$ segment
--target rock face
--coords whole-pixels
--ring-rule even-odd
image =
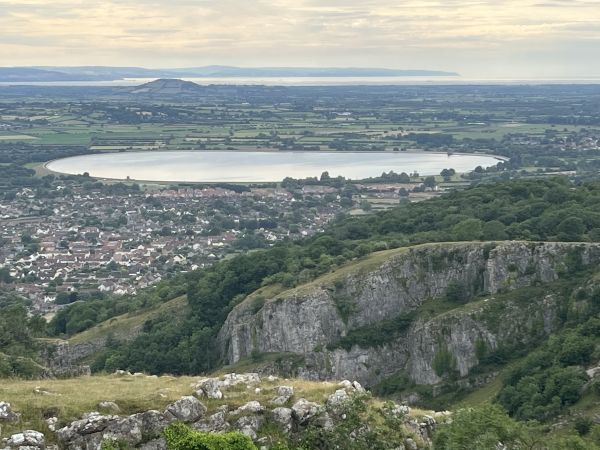
[[[460,376],[466,376],[477,363],[477,345],[494,350],[498,345],[514,339],[515,333],[525,334],[541,325],[545,334],[553,331],[557,325],[558,300],[549,296],[533,308],[525,309],[528,305],[515,305],[498,312],[497,324],[484,319],[487,306],[484,302],[477,308],[466,308],[429,319],[415,318],[401,335],[376,347],[363,348],[356,345],[344,348],[336,347],[336,343],[356,329],[375,327],[382,322],[401,317],[415,311],[425,302],[445,297],[449,286],[461,286],[466,295],[495,294],[536,284],[555,281],[575,257],[584,265],[600,262],[600,244],[590,244],[503,242],[494,244],[481,243],[431,244],[387,252],[389,256],[378,255],[357,264],[354,270],[347,270],[336,279],[328,275],[312,283],[283,293],[267,301],[258,312],[249,303],[243,302],[231,312],[219,334],[220,349],[226,361],[233,364],[257,351],[263,353],[295,354],[303,357],[292,375],[312,379],[332,379],[351,378],[370,386],[399,371],[403,371],[418,384],[434,384],[442,381],[432,366],[435,355],[443,351],[450,352]],[[492,296],[487,303],[495,302]]]

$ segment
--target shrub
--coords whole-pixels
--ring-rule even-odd
[[[164,432],[169,450],[258,450],[250,438],[238,432],[221,433],[221,434],[196,431],[181,423],[176,423],[168,427]]]

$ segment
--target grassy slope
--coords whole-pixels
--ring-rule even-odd
[[[166,315],[176,316],[186,314],[188,307],[186,296],[181,296],[151,309],[136,313],[128,313],[120,316],[114,317],[70,338],[69,342],[75,344],[92,341],[112,335],[117,338],[123,339],[137,334],[145,322],[154,318]]]
[[[0,386],[0,399],[10,402],[14,410],[22,414],[22,422],[18,424],[4,425],[0,429],[0,439],[22,429],[35,429],[51,436],[44,420],[44,416],[58,415],[60,427],[79,418],[84,413],[98,410],[98,403],[102,401],[114,401],[121,409],[120,415],[132,414],[152,409],[162,410],[170,403],[184,396],[193,394],[192,384],[197,381],[197,377],[148,376],[139,374],[139,376],[120,376],[110,375],[83,377],[65,380],[46,380],[40,381],[4,380]],[[255,386],[237,385],[224,391],[225,396],[223,400],[202,400],[207,407],[209,414],[225,403],[232,410],[252,400],[256,400],[265,406],[276,396],[275,387],[283,384],[294,387],[295,394],[290,401],[291,405],[301,397],[324,404],[329,395],[337,389],[337,382],[317,382],[294,379],[268,381],[265,379],[260,383],[261,393],[255,393]],[[374,407],[382,406],[382,401],[374,397],[369,403]],[[417,417],[431,412],[415,410],[411,413]],[[36,389],[45,391],[45,394],[35,393]]]

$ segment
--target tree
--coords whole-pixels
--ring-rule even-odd
[[[434,189],[437,184],[434,176],[429,176],[425,178],[423,183],[426,188]]]
[[[483,240],[504,240],[508,238],[506,231],[506,226],[501,222],[497,220],[492,220],[484,224],[482,230],[482,236]]]
[[[482,221],[478,219],[473,218],[469,219],[465,219],[457,224],[452,228],[452,232],[456,240],[461,241],[465,241],[478,240],[482,238],[483,225]]]

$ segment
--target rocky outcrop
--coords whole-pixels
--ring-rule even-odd
[[[464,377],[477,362],[477,347],[495,350],[499,345],[518,339],[533,330],[549,333],[556,327],[557,300],[550,295],[537,305],[516,304],[493,312],[497,324],[488,318],[497,293],[554,281],[573,264],[587,265],[600,262],[600,244],[504,242],[499,243],[475,243],[431,244],[377,254],[336,274],[326,276],[308,285],[293,289],[266,301],[258,312],[249,301],[238,305],[229,315],[219,334],[220,347],[225,360],[231,364],[256,352],[302,355],[303,362],[296,365],[294,375],[311,379],[352,378],[371,385],[399,371],[403,371],[414,381],[421,384],[434,384],[442,380],[432,365],[439,352],[448,352],[455,370]],[[386,342],[367,348],[355,345],[350,348],[336,348],[336,344],[356,330],[376,327],[380,324],[418,311],[425,302],[445,298],[450,286],[461,288],[466,297],[488,293],[488,301],[429,319],[426,314],[419,314],[400,336],[393,336]]]
[[[19,418],[18,414],[13,411],[10,403],[2,401],[0,401],[0,424],[3,422],[18,422]]]

